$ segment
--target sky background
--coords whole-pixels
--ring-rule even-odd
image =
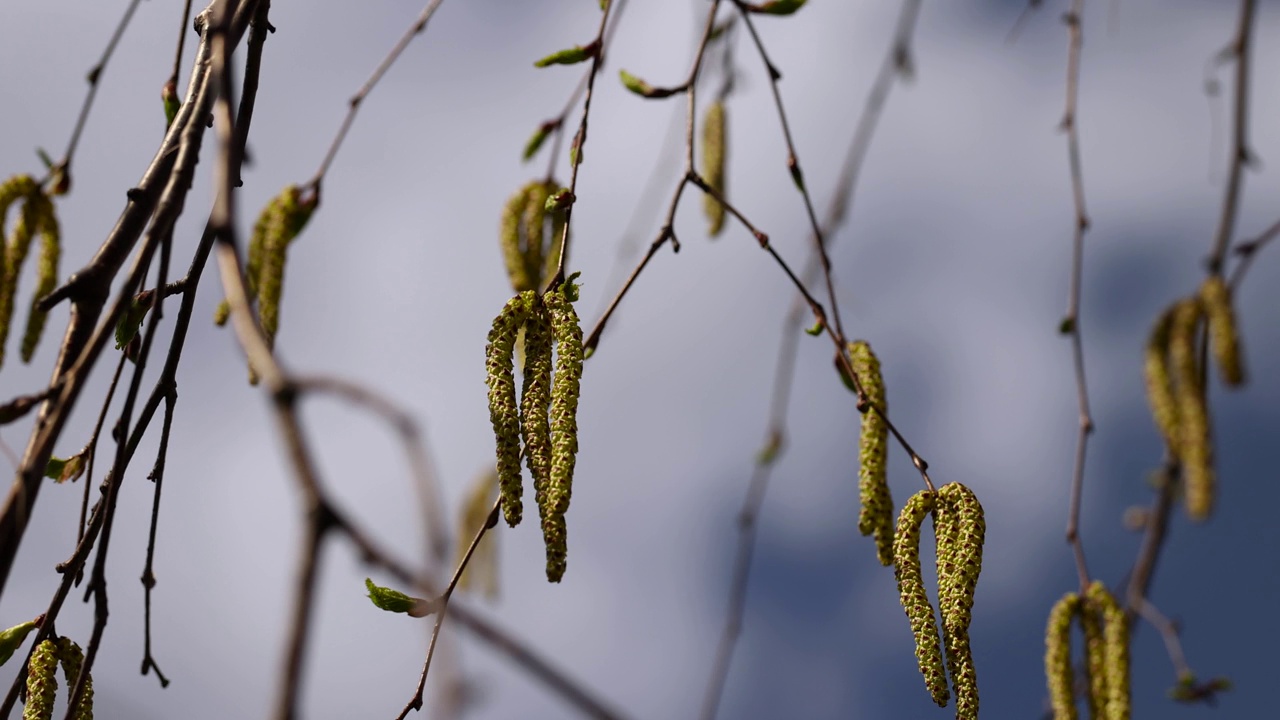
[[[1068,341],[1055,332],[1065,307],[1073,217],[1062,116],[1067,39],[1060,2],[1050,2],[1008,43],[1021,1],[925,2],[915,39],[915,80],[893,91],[846,226],[832,239],[837,293],[848,333],[871,341],[883,364],[892,418],[929,463],[936,482],[965,482],[985,504],[988,536],[971,631],[985,717],[1035,720],[1044,709],[1043,628],[1050,605],[1077,582],[1063,533],[1077,419]],[[777,346],[794,289],[740,225],[709,242],[697,192],[688,192],[676,221],[682,252],[660,251],[624,303],[587,367],[579,415],[581,449],[569,519],[569,571],[560,585],[546,584],[537,523],[500,531],[500,600],[462,599],[633,718],[690,717],[698,712],[724,616],[738,510],[764,430]],[[532,128],[561,109],[583,68],[533,69],[533,59],[591,38],[599,19],[595,2],[448,1],[368,100],[326,181],[324,203],[290,251],[277,351],[294,371],[350,378],[391,396],[422,421],[451,519],[472,480],[493,462],[482,358],[489,323],[510,294],[497,245],[498,215],[509,193],[544,172],[546,155],[525,166],[519,154]],[[1088,3],[1079,118],[1089,215],[1082,323],[1095,425],[1086,474],[1081,531],[1094,575],[1118,584],[1135,558],[1140,536],[1121,527],[1123,509],[1151,498],[1145,479],[1163,453],[1144,400],[1140,350],[1158,312],[1198,285],[1219,212],[1226,168],[1230,70],[1212,62],[1234,33],[1237,3],[1133,0]],[[233,334],[209,321],[220,296],[214,267],[206,269],[182,367],[160,522],[153,610],[154,653],[172,686],[142,676],[142,572],[158,423],[125,477],[109,562],[111,616],[94,676],[100,718],[263,718],[274,699],[301,532],[299,499],[261,389],[250,388]],[[856,530],[857,408],[831,369],[829,340],[801,339],[788,440],[764,508],[743,630],[720,717],[946,718],[924,691],[892,577]],[[1174,674],[1157,634],[1142,626],[1133,645],[1135,718],[1262,717],[1271,710],[1280,619],[1266,607],[1280,595],[1275,441],[1279,439],[1280,259],[1273,248],[1260,256],[1237,298],[1252,378],[1243,392],[1211,388],[1222,492],[1212,521],[1193,527],[1179,509],[1153,586],[1153,602],[1184,624],[1183,643],[1193,669],[1236,682],[1216,711],[1167,701]],[[627,237],[628,221],[657,161],[662,205],[674,186],[673,147],[663,141],[684,100],[642,101],[618,85],[619,67],[663,86],[684,79],[704,0],[630,1],[598,85],[575,211],[571,270],[581,271],[583,324],[593,322],[661,221],[652,207]],[[353,93],[421,9],[406,2],[274,4],[240,207],[242,231],[271,196],[312,176]],[[775,63],[802,165],[820,214],[894,26],[899,3],[814,1],[792,18],[757,21]],[[57,203],[64,230],[63,276],[89,261],[163,135],[159,90],[169,72],[182,2],[143,2],[105,75],[75,163],[75,188]],[[0,6],[0,175],[40,171],[34,147],[61,153],[83,96],[85,77],[127,3],[15,1]],[[430,623],[376,611],[363,596],[367,569],[341,540],[326,552],[301,709],[308,718],[392,718],[417,683]],[[380,540],[407,557],[421,556],[424,522],[403,455],[386,426],[336,401],[305,400],[305,421],[327,486]],[[804,263],[810,240],[761,63],[742,36],[738,90],[729,102],[729,194],[795,267]],[[1252,237],[1276,220],[1280,44],[1280,3],[1260,2],[1255,36],[1251,144],[1261,162],[1247,177],[1236,239]],[[0,605],[0,627],[43,612],[74,541],[80,485],[45,488]],[[571,718],[572,710],[504,658],[448,624],[439,672],[463,671],[481,693],[472,718]],[[16,339],[0,379],[3,399],[43,387],[67,313],[60,306],[32,367],[16,362]],[[185,269],[212,199],[207,154],[175,239],[175,276]],[[87,439],[99,406],[79,404],[56,452],[73,454]],[[907,457],[894,447],[889,479],[898,504],[922,486]],[[57,628],[84,643],[91,628],[92,606],[68,601]],[[106,354],[84,399],[100,398],[115,358]],[[20,452],[30,423],[0,427],[0,439]],[[1208,78],[1221,80],[1225,95],[1206,98]],[[18,309],[29,303],[30,274],[19,291]],[[196,45],[189,35],[182,83]]]

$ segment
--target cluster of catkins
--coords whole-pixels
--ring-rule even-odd
[[[1154,421],[1164,437],[1171,455],[1179,461],[1183,476],[1187,511],[1192,520],[1203,521],[1210,515],[1214,500],[1215,477],[1211,430],[1199,357],[1199,339],[1202,326],[1207,325],[1209,343],[1224,384],[1234,387],[1246,382],[1230,289],[1220,275],[1212,275],[1203,284],[1198,294],[1178,301],[1166,309],[1155,324],[1146,347],[1145,369],[1147,389]]]
[[[513,527],[522,519],[521,447],[534,484],[546,549],[548,581],[559,583],[566,569],[567,546],[565,516],[569,506],[572,480],[578,446],[576,415],[583,364],[583,339],[579,319],[571,303],[577,299],[577,289],[572,278],[541,296],[536,290],[525,290],[508,301],[494,321],[488,337],[486,371],[491,422],[496,437],[496,463],[503,511],[508,524]],[[517,406],[514,376],[514,350],[519,330],[524,329],[524,360],[522,392]],[[556,360],[553,374],[553,341]]]
[[[73,688],[79,677],[84,658],[81,648],[67,637],[56,640],[44,640],[33,652],[28,664],[26,695],[23,720],[50,720],[53,716],[57,684],[56,674],[57,666],[61,663],[68,687]],[[86,678],[84,691],[72,717],[75,720],[93,720],[93,695],[92,676]]]
[[[1130,697],[1129,629],[1125,612],[1099,580],[1090,585],[1083,597],[1074,592],[1065,594],[1051,609],[1046,632],[1045,670],[1054,720],[1074,720],[1078,717],[1070,639],[1072,620],[1079,620],[1085,638],[1086,664],[1089,677],[1088,703],[1091,717],[1103,720],[1129,720],[1131,714]]]
[[[950,483],[934,491],[921,491],[908,500],[894,524],[893,503],[887,483],[887,453],[888,431],[886,395],[879,362],[866,341],[856,341],[848,345],[850,363],[862,390],[859,483],[861,506],[858,530],[864,535],[874,535],[880,562],[894,567],[900,598],[914,637],[918,664],[932,698],[940,706],[946,706],[950,697],[949,678],[956,695],[956,716],[962,720],[977,720],[979,707],[978,690],[969,637],[973,603],[982,562],[985,527],[984,511],[974,492],[960,483]],[[924,585],[920,556],[920,532],[925,517],[931,515],[934,523],[938,601],[942,619],[941,633]]]
[[[14,309],[18,281],[33,238],[38,233],[41,239],[41,251],[37,269],[37,287],[32,296],[26,328],[21,345],[21,356],[24,362],[30,361],[42,335],[47,314],[39,309],[38,303],[41,298],[54,290],[57,284],[57,270],[61,249],[60,227],[51,198],[34,178],[28,175],[17,175],[0,184],[0,363],[3,363],[6,342]],[[11,205],[20,200],[24,202],[11,233],[5,234],[5,219]]]
[[[301,189],[294,185],[289,185],[266,206],[258,217],[251,234],[245,271],[249,305],[257,304],[259,321],[269,346],[273,344],[279,324],[279,306],[282,295],[284,268],[287,247],[303,229],[317,205],[318,193],[310,193],[305,196]],[[229,304],[224,300],[215,311],[215,322],[221,326],[227,321],[230,313]],[[256,371],[250,366],[250,384],[256,384],[258,380]]]

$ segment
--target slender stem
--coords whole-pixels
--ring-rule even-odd
[[[1069,45],[1067,66],[1066,103],[1062,125],[1067,134],[1068,152],[1075,217],[1072,242],[1072,254],[1067,311],[1061,325],[1063,332],[1070,336],[1078,407],[1078,425],[1066,533],[1066,539],[1073,551],[1081,594],[1091,583],[1084,550],[1079,533],[1079,519],[1088,440],[1094,428],[1088,395],[1081,325],[1081,292],[1083,269],[1084,236],[1090,224],[1085,201],[1077,116],[1083,39],[1082,24],[1083,0],[1073,0],[1070,11],[1063,18],[1068,27]]]

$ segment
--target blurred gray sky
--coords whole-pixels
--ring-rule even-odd
[[[1043,710],[1042,631],[1049,605],[1075,582],[1062,536],[1076,419],[1068,342],[1054,332],[1065,305],[1072,212],[1061,120],[1066,39],[1057,2],[1033,16],[1016,44],[1005,42],[1021,2],[926,2],[915,41],[917,78],[892,96],[847,226],[834,241],[838,294],[849,333],[871,340],[884,365],[893,417],[943,482],[964,481],[983,499],[990,531],[972,631],[986,717],[1033,719]],[[776,345],[793,292],[779,270],[739,226],[707,242],[698,198],[689,194],[677,221],[683,252],[658,254],[623,305],[585,373],[566,579],[547,585],[536,522],[500,532],[503,598],[481,610],[635,718],[690,717],[698,707],[723,617],[738,508],[765,423]],[[488,325],[509,294],[495,236],[505,197],[546,165],[518,158],[530,130],[559,110],[582,70],[532,68],[534,58],[590,38],[599,19],[595,2],[448,1],[366,104],[325,184],[324,204],[291,250],[278,349],[293,369],[354,379],[393,396],[424,422],[450,508],[492,459],[481,358]],[[1079,118],[1089,211],[1083,327],[1097,429],[1087,469],[1083,533],[1094,573],[1118,583],[1135,555],[1138,537],[1120,528],[1122,509],[1150,497],[1143,480],[1162,452],[1143,400],[1140,347],[1157,312],[1198,283],[1223,192],[1228,97],[1206,100],[1205,77],[1229,78],[1209,62],[1233,33],[1235,3],[1129,1],[1089,4]],[[263,717],[275,689],[300,528],[298,500],[261,392],[249,387],[233,335],[207,321],[221,295],[208,268],[181,371],[156,560],[155,653],[172,686],[141,676],[142,571],[152,487],[145,480],[159,429],[142,448],[124,485],[109,566],[112,615],[95,676],[100,718]],[[827,340],[802,340],[788,444],[765,507],[745,629],[721,717],[941,718],[922,688],[891,575],[856,531],[856,407],[831,370]],[[1189,662],[1204,676],[1229,674],[1238,688],[1221,699],[1228,717],[1262,716],[1270,706],[1280,621],[1261,606],[1277,597],[1274,450],[1280,431],[1279,324],[1280,259],[1264,253],[1238,298],[1253,378],[1243,393],[1214,392],[1222,494],[1214,521],[1192,528],[1179,513],[1155,586],[1154,602],[1184,623]],[[241,205],[241,226],[285,184],[305,181],[317,166],[350,96],[421,8],[416,1],[274,5]],[[663,85],[683,79],[703,1],[632,0],[599,85],[574,217],[573,270],[582,270],[584,323],[616,292],[615,262],[635,262],[619,241],[681,101],[642,102],[615,82],[620,67]],[[64,275],[88,261],[162,137],[159,89],[169,71],[181,2],[143,2],[105,76],[75,164],[75,190],[58,203],[65,234]],[[821,211],[894,22],[899,3],[814,1],[792,19],[758,21],[775,62],[806,177]],[[0,174],[38,171],[33,147],[62,151],[83,95],[83,80],[126,4],[17,1],[0,6],[0,82],[5,98]],[[327,553],[304,692],[307,718],[393,718],[415,686],[429,625],[374,610],[363,595],[366,570],[341,541]],[[422,521],[401,453],[387,429],[342,404],[308,400],[305,419],[329,486],[383,542],[410,556],[422,545]],[[744,73],[730,105],[730,194],[794,265],[808,252],[805,214],[784,167],[785,150],[760,62],[744,42],[738,54]],[[73,541],[80,486],[46,488],[0,608],[0,627],[43,612]],[[1280,22],[1275,3],[1261,3],[1256,38],[1251,144],[1263,162],[1247,179],[1238,233],[1247,238],[1275,220],[1280,99],[1273,86]],[[473,717],[565,718],[571,711],[526,676],[462,634],[452,634],[447,661],[471,675],[485,694]],[[1135,646],[1135,717],[1205,717],[1163,698],[1173,674],[1155,633],[1140,629]],[[67,317],[61,307],[31,368],[10,361],[0,376],[0,397],[40,388]],[[207,157],[178,233],[174,261],[184,269],[211,199]],[[78,450],[98,412],[87,392],[57,454]],[[890,480],[899,503],[920,486],[909,461],[894,451]],[[93,621],[90,606],[69,602],[58,631],[84,639]],[[29,425],[5,426],[0,439],[20,449]],[[659,222],[655,212],[637,240],[646,245]],[[93,380],[105,388],[107,360]]]

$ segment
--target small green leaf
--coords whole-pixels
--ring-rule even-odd
[[[646,98],[655,99],[668,97],[678,90],[667,88],[661,88],[655,87],[646,81],[624,70],[620,70],[619,74],[621,81],[625,88],[636,94]]]
[[[383,610],[396,613],[408,614],[412,617],[423,617],[432,613],[434,604],[427,600],[411,597],[401,592],[374,584],[371,579],[366,578],[366,587],[369,593],[369,597],[375,606]]]
[[[53,479],[56,481],[61,477],[65,467],[68,463],[68,459],[62,459],[55,457],[51,457],[47,463],[44,475],[48,478]]]
[[[569,189],[562,189],[548,197],[543,208],[548,212],[554,212],[564,210],[576,201],[576,197]]]
[[[9,660],[17,648],[21,646],[30,632],[37,627],[35,622],[28,621],[0,632],[0,666]]]
[[[548,122],[540,125],[529,138],[526,143],[523,152],[523,160],[528,161],[537,153],[553,129],[559,125],[555,122]]]
[[[788,165],[791,177],[795,185],[800,192],[805,192],[805,186],[803,176],[799,165],[792,156],[788,161]]]
[[[850,392],[857,393],[857,388],[853,380],[849,375],[844,365],[840,360],[838,353],[834,360],[834,363],[838,374],[843,383]]]
[[[150,307],[150,298],[148,293],[148,297],[143,300],[135,298],[130,307],[121,317],[115,329],[116,349],[123,349],[137,334],[144,318]]]
[[[162,89],[162,99],[166,120],[166,130],[171,126],[181,106],[181,104],[177,96],[175,84],[171,81],[165,84]]]
[[[819,320],[812,326],[804,330],[809,336],[818,336],[822,334],[824,326],[823,321]]]
[[[52,169],[55,163],[46,151],[42,147],[37,147],[36,152],[41,162],[45,165],[46,169]]]
[[[772,0],[760,4],[749,6],[749,10],[756,13],[782,16],[791,15],[805,5],[806,0]]]
[[[1075,330],[1075,322],[1074,318],[1067,316],[1062,319],[1058,328],[1058,332],[1063,335],[1071,335]]]
[[[534,66],[540,68],[552,65],[569,65],[581,63],[594,57],[598,50],[598,44],[594,42],[584,46],[577,46],[552,53],[535,62]]]
[[[81,477],[86,470],[85,455],[83,451],[66,460],[59,476],[53,480],[57,483],[62,483],[69,480],[73,482]]]

